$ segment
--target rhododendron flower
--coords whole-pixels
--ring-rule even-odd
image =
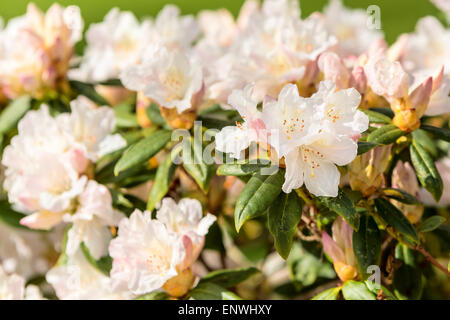
[[[62,300],[113,300],[130,299],[134,297],[129,291],[122,291],[114,290],[112,284],[111,279],[99,270],[94,267],[86,258],[80,249],[73,255],[68,257],[67,262],[63,264],[58,264],[51,269],[46,275],[46,280],[52,285],[55,290],[57,297]]]
[[[183,52],[178,49],[168,49],[164,47],[156,45],[148,49],[141,64],[131,65],[122,73],[121,80],[127,88],[137,91],[142,91],[144,95],[155,101],[161,106],[171,109],[176,108],[179,113],[191,108],[196,95],[202,89],[203,81],[202,71],[199,63],[190,59]]]
[[[81,243],[85,244],[93,258],[98,259],[107,255],[109,243],[112,237],[109,227],[114,226],[118,226],[119,221],[124,217],[123,214],[115,210],[112,206],[112,199],[109,191],[105,186],[101,185],[91,179],[87,184],[84,190],[78,197],[78,206],[74,214],[66,214],[63,219],[67,222],[72,222],[73,224],[68,233],[66,252],[69,255],[73,255],[78,249]]]
[[[353,239],[352,241],[353,230],[351,226],[344,220],[340,216],[333,222],[332,229],[332,239],[324,230],[322,233],[323,248],[325,252],[333,261],[335,271],[341,280],[344,281],[355,279],[358,275],[356,260],[353,250]]]
[[[79,69],[71,70],[69,74],[71,78],[92,82],[96,82],[119,78],[120,74],[128,64],[134,63],[138,62],[142,50],[150,39],[150,26],[148,22],[141,24],[131,12],[127,11],[121,11],[117,8],[112,8],[104,18],[103,22],[90,25],[86,33],[87,45]]]
[[[25,279],[16,274],[7,275],[3,268],[0,264],[0,300],[41,300],[42,296],[37,286],[31,285],[25,286]]]
[[[48,90],[57,89],[65,79],[75,43],[80,39],[83,26],[79,8],[75,6],[70,6],[64,9],[55,3],[45,15],[32,3],[28,5],[26,15],[11,20],[5,29],[0,32],[0,88],[7,97],[12,99],[26,93],[38,98],[42,98]]]

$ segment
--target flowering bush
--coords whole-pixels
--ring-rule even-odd
[[[345,8],[339,0],[332,0],[325,9],[302,20],[296,0],[245,1],[236,20],[226,9],[201,11],[197,16],[183,16],[177,7],[167,4],[155,18],[139,21],[132,13],[113,8],[102,21],[86,27],[84,55],[76,56],[74,46],[82,39],[83,22],[79,8],[54,5],[45,13],[30,3],[24,16],[10,20],[0,31],[0,119],[2,196],[0,200],[0,299],[269,299],[288,298],[319,299],[409,299],[450,297],[450,227],[446,222],[450,215],[450,30],[434,17],[423,17],[413,33],[401,35],[394,44],[388,45],[376,21],[363,10]],[[433,2],[450,16],[445,0]]]

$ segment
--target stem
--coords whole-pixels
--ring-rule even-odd
[[[306,204],[310,205],[314,205],[314,203],[312,199],[311,200],[307,194],[306,196],[306,194],[302,188],[298,188],[300,189],[295,189],[295,190],[297,194]]]
[[[450,277],[450,272],[435,259],[422,245],[419,245],[414,248],[414,249],[418,251],[430,262],[442,271],[447,274],[448,277]]]

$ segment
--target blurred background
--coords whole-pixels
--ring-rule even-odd
[[[113,7],[118,7],[123,10],[130,10],[135,13],[137,17],[151,16],[155,16],[165,4],[172,3],[178,5],[184,14],[195,13],[203,9],[211,9],[226,8],[231,11],[236,16],[243,2],[242,0],[110,0],[106,1],[82,0],[58,0],[57,2],[64,6],[71,5],[78,5],[81,9],[86,25],[93,22],[101,21],[106,13]],[[396,39],[399,34],[412,31],[416,23],[419,18],[427,15],[434,15],[444,21],[442,14],[427,0],[343,0],[344,4],[349,7],[357,7],[366,9],[370,5],[378,5],[381,10],[382,29],[385,33],[387,41],[391,43]],[[21,0],[16,0],[8,1],[4,0],[0,2],[0,15],[6,20],[24,13],[27,5],[31,1]],[[300,2],[302,12],[302,16],[305,17],[315,11],[320,11],[328,2],[328,0],[304,0]],[[46,9],[54,3],[54,0],[35,0],[34,2],[42,9]]]

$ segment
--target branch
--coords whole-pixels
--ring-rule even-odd
[[[435,259],[422,245],[419,245],[413,248],[423,254],[425,258],[434,265],[445,273],[446,273],[447,276],[450,277],[450,272]]]

